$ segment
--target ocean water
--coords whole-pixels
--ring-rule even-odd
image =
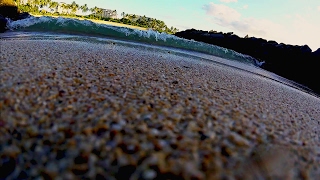
[[[26,19],[16,21],[12,21],[7,24],[9,29],[7,32],[0,34],[0,38],[12,39],[47,40],[58,40],[83,41],[93,43],[114,43],[142,48],[142,50],[149,50],[166,51],[181,56],[191,57],[195,60],[202,60],[209,61],[218,65],[228,66],[260,76],[264,78],[270,79],[305,92],[312,93],[309,89],[299,84],[279,76],[271,72],[266,71],[260,68],[261,62],[250,56],[239,53],[232,50],[217,46],[191,40],[188,40],[164,33],[160,33],[152,30],[147,30],[147,31],[102,24],[98,24],[88,20],[82,20],[59,17],[59,18],[43,16],[41,17],[35,17],[31,17]]]

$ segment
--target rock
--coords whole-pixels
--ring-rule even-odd
[[[14,158],[9,156],[2,155],[0,161],[0,179],[6,179],[7,177],[8,176],[14,171],[16,167],[16,163]]]
[[[5,19],[1,14],[0,16],[0,33],[4,32],[6,30],[7,20],[8,19]]]
[[[6,18],[10,19],[14,21],[24,19],[30,17],[30,14],[26,12],[19,13],[18,7],[15,4],[12,0],[0,0],[0,33],[4,32],[7,28],[6,27],[8,21]]]
[[[222,34],[216,34],[212,33],[211,35],[210,33],[210,38],[217,39],[223,39],[224,37],[224,35]]]
[[[268,40],[268,44],[276,46],[277,45],[279,44],[275,41],[271,40],[269,42]]]
[[[312,53],[312,54],[314,57],[318,57],[320,60],[320,48],[317,49],[317,50]]]
[[[17,20],[24,19],[31,17],[31,15],[27,12],[21,12],[23,13],[19,13]]]
[[[0,15],[2,15],[4,17],[12,19],[16,19],[17,18],[19,13],[18,14],[18,9],[14,2],[11,0],[0,0]]]
[[[132,165],[127,165],[120,167],[118,170],[117,174],[115,176],[116,179],[130,179],[131,175],[133,174],[136,169],[136,166]]]
[[[229,136],[229,138],[235,145],[243,147],[244,146],[246,147],[250,145],[250,142],[246,139],[237,133],[233,132],[231,132]]]
[[[308,45],[303,45],[305,46],[300,47],[300,50],[302,54],[311,54],[312,52],[312,51]]]
[[[150,169],[149,169],[145,171],[144,171],[142,176],[143,176],[144,179],[154,179],[157,175],[157,174],[154,170]]]

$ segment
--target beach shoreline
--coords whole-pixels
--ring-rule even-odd
[[[131,177],[150,179],[155,177],[213,179],[233,178],[248,179],[267,178],[294,179],[307,178],[314,179],[320,175],[320,168],[317,164],[320,128],[320,100],[308,94],[271,80],[262,78],[234,68],[175,55],[168,52],[146,51],[113,43],[95,44],[84,42],[57,40],[10,40],[2,39],[1,43],[0,78],[0,116],[2,157],[8,158],[15,166],[11,166],[9,177],[18,177],[22,172],[34,178],[45,174],[50,177],[75,178],[87,177],[91,178],[104,177],[126,178]]]

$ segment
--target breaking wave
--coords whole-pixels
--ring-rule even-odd
[[[256,66],[260,66],[262,64],[252,57],[247,55],[242,54],[229,49],[224,48],[217,46],[191,40],[188,40],[164,33],[160,33],[152,30],[141,30],[103,24],[95,23],[89,20],[82,20],[59,17],[58,18],[45,16],[39,17],[33,17],[21,20],[9,22],[7,26],[11,31],[18,32],[22,31],[25,32],[42,32],[51,33],[78,34],[92,37],[92,36],[113,38],[123,40],[137,42],[183,49],[188,50],[195,51],[215,56]]]

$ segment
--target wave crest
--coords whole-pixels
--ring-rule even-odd
[[[57,18],[45,16],[37,17],[32,16],[32,17],[21,20],[15,21],[10,21],[7,26],[12,31],[26,31],[49,32],[58,32],[74,34],[80,34],[90,36],[103,36],[122,39],[131,41],[135,41],[170,47],[178,48],[195,51],[221,57],[226,59],[238,61],[256,66],[262,65],[257,60],[250,56],[235,52],[235,51],[217,46],[191,40],[180,38],[176,36],[164,33],[160,33],[151,29],[147,30],[131,29],[131,28],[115,26],[104,24],[100,24],[93,22],[89,20],[81,20],[68,18],[58,17]]]

